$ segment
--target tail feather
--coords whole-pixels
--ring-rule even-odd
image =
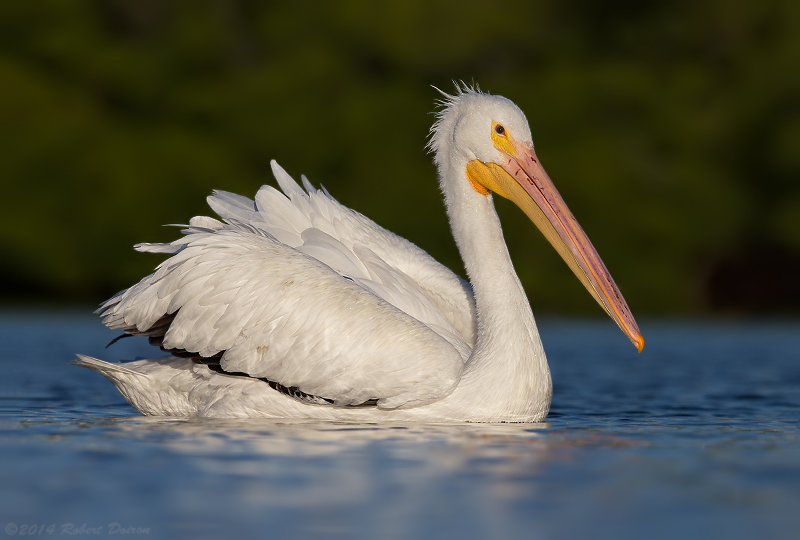
[[[141,414],[148,416],[194,417],[203,416],[251,418],[256,417],[290,417],[286,410],[295,410],[297,403],[258,379],[220,374],[206,366],[195,363],[190,359],[171,356],[138,360],[121,364],[108,362],[84,355],[78,355],[73,365],[89,368],[110,380],[128,402]],[[275,407],[277,403],[277,412],[270,414]]]
[[[170,385],[170,377],[166,376],[165,381],[160,381],[158,377],[153,377],[151,372],[142,368],[149,364],[150,369],[159,370],[163,365],[157,360],[153,361],[136,362],[136,367],[143,370],[133,369],[121,364],[111,363],[83,355],[77,355],[78,357],[72,364],[88,368],[99,373],[109,379],[130,404],[138,411],[145,415],[160,416],[191,416],[194,411],[188,401],[187,393],[178,391]],[[170,359],[162,359],[168,364]]]
[[[137,371],[127,368],[120,364],[114,364],[88,356],[77,354],[78,359],[73,361],[72,364],[78,366],[85,367],[97,372],[105,376],[113,381],[121,376],[132,375],[146,377],[146,375]]]

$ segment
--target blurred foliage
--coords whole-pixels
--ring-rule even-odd
[[[799,311],[800,292],[800,3],[790,1],[503,1],[309,2],[116,0],[0,2],[0,164],[5,202],[0,233],[2,299],[16,300],[100,301],[148,274],[161,259],[132,251],[131,244],[142,241],[170,241],[179,231],[159,227],[208,213],[204,198],[215,188],[253,196],[259,185],[272,181],[268,162],[275,157],[296,178],[302,173],[325,186],[341,201],[413,241],[459,273],[464,273],[447,225],[431,159],[423,150],[437,93],[430,85],[451,91],[453,80],[465,80],[514,100],[529,116],[539,157],[609,267],[635,314]],[[502,200],[497,203],[512,256],[536,312],[603,313],[519,210]]]

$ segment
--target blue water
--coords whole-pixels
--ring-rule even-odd
[[[547,423],[539,425],[372,425],[266,421],[172,420],[139,417],[102,376],[68,364],[77,352],[112,360],[153,354],[139,338],[123,340],[107,350],[102,349],[114,335],[87,313],[0,313],[0,532],[0,536],[174,538],[404,538],[661,539],[674,538],[779,539],[800,537],[800,323],[643,323],[647,346],[640,356],[611,322],[552,321],[539,324],[555,382],[554,404]]]

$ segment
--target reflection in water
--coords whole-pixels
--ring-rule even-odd
[[[458,521],[452,526],[461,538],[519,535],[519,508],[548,502],[550,481],[538,481],[556,466],[566,467],[588,448],[624,449],[642,446],[634,440],[593,430],[554,430],[551,425],[497,424],[408,425],[336,424],[299,421],[190,419],[182,420],[129,417],[85,421],[76,433],[74,422],[24,423],[28,430],[72,431],[70,443],[79,454],[91,450],[93,467],[99,453],[123,453],[129,448],[132,461],[167,462],[169,467],[137,472],[163,491],[165,481],[170,495],[166,500],[154,492],[150,504],[162,504],[177,514],[191,516],[194,523],[215,529],[221,521],[231,526],[231,520],[250,520],[255,516],[273,516],[287,532],[316,535],[338,533],[348,536],[367,529],[389,538],[430,537],[443,522]],[[526,537],[536,538],[539,527],[527,530]],[[284,517],[293,513],[304,517],[298,521]],[[210,505],[214,512],[207,514],[197,511]],[[213,491],[204,484],[211,480]],[[182,524],[174,532],[184,531]]]
[[[371,424],[337,423],[311,421],[242,419],[225,420],[215,419],[164,419],[148,417],[135,417],[116,420],[116,425],[121,431],[147,436],[150,432],[172,436],[170,443],[180,444],[183,451],[196,452],[217,449],[222,445],[231,444],[245,447],[251,452],[269,455],[322,455],[354,450],[378,441],[388,441],[407,444],[425,444],[448,443],[471,446],[486,446],[511,440],[521,444],[542,444],[542,439],[537,437],[537,432],[550,427],[547,423],[537,424]]]
[[[96,519],[119,514],[118,506],[148,510],[135,524],[153,525],[165,536],[195,537],[199,530],[211,537],[257,536],[267,528],[276,535],[317,537],[450,538],[524,537],[529,538],[652,538],[693,537],[682,532],[690,521],[699,538],[724,533],[729,538],[745,538],[771,530],[776,538],[800,523],[789,509],[799,500],[790,483],[765,485],[761,472],[797,474],[800,448],[796,443],[796,430],[780,423],[757,426],[732,421],[704,422],[619,422],[609,419],[604,427],[595,421],[572,427],[563,419],[540,425],[501,424],[407,425],[341,424],[263,420],[169,419],[96,416],[84,419],[16,422],[16,441],[29,441],[15,454],[6,446],[5,461],[26,462],[25,451],[41,448],[45,439],[59,449],[50,466],[69,478],[76,469],[93,494]],[[84,505],[71,499],[75,483],[44,479],[65,520]],[[32,486],[12,482],[5,489],[15,489],[15,497],[2,503],[26,515],[16,499]],[[753,467],[753,453],[770,459]]]
[[[237,420],[232,422],[200,419],[184,420],[164,420],[148,418],[135,418],[116,421],[117,436],[128,438],[156,439],[176,452],[194,457],[199,468],[208,473],[255,477],[272,475],[268,465],[293,460],[293,466],[325,469],[335,462],[341,496],[362,491],[358,484],[375,475],[426,492],[429,484],[440,482],[443,476],[482,475],[492,479],[490,488],[498,494],[516,492],[512,484],[537,474],[543,464],[564,454],[560,451],[576,443],[567,439],[541,438],[538,433],[548,428],[548,424],[534,425],[498,425],[464,424],[442,425],[391,425]],[[300,490],[300,497],[307,500],[304,481],[296,485],[291,483],[275,494],[275,500],[286,501],[290,491]],[[374,466],[375,470],[365,471],[366,464]],[[264,460],[268,457],[285,459],[281,461]],[[308,458],[298,463],[297,458]]]

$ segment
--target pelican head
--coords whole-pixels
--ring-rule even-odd
[[[470,197],[491,197],[492,192],[512,201],[531,219],[599,304],[640,351],[644,348],[644,340],[624,299],[594,247],[568,208],[539,161],[534,150],[530,128],[525,115],[514,103],[504,97],[485,94],[469,87],[459,88],[455,96],[444,94],[443,107],[433,128],[429,147],[434,153],[445,195],[459,190],[471,193]]]

